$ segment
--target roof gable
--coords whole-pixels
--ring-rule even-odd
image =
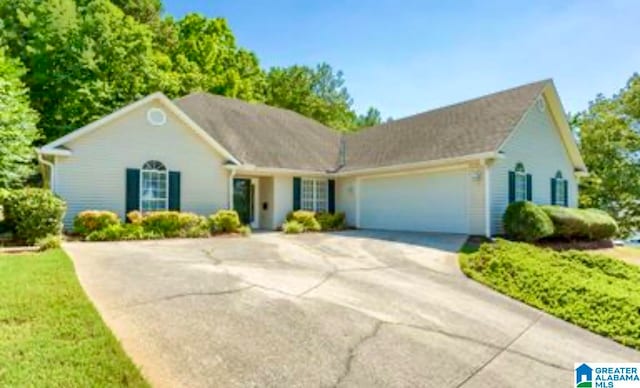
[[[497,151],[516,126],[527,110],[550,81],[546,80],[503,91],[408,117],[366,129],[354,134],[346,136],[347,150],[347,160],[344,171],[415,163],[424,161],[443,160]]]
[[[39,153],[46,155],[71,155],[73,152],[64,146],[74,140],[87,135],[109,123],[135,110],[143,107],[149,104],[153,101],[158,101],[168,110],[174,114],[216,151],[231,162],[238,164],[240,163],[237,158],[210,136],[201,128],[188,116],[174,105],[164,94],[157,92],[143,98],[93,122],[47,144],[39,149]]]

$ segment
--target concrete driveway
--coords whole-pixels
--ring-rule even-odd
[[[359,231],[342,233],[289,236],[273,233],[258,233],[250,238],[220,237],[209,239],[103,243],[69,243],[64,246],[73,258],[81,283],[129,354],[154,386],[223,387],[257,386],[304,387],[336,386],[369,387],[494,387],[569,386],[573,380],[573,362],[586,361],[612,362],[640,360],[640,353],[534,310],[466,279],[458,269],[455,253],[464,240],[464,236]]]

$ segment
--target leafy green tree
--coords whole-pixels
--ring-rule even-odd
[[[111,0],[111,2],[122,10],[127,15],[131,16],[140,22],[147,23],[154,23],[159,21],[162,8],[162,4],[160,0]]]
[[[40,134],[36,126],[38,117],[35,111],[29,106],[28,91],[19,78],[26,72],[19,61],[8,57],[5,48],[0,48],[0,140],[0,188],[11,188],[20,186],[29,177],[34,173],[34,162],[35,153],[32,143],[39,138]]]
[[[19,56],[28,69],[23,79],[30,90],[31,104],[41,115],[40,125],[48,141],[63,135],[156,90],[177,88],[177,81],[165,75],[156,63],[156,55],[153,49],[153,32],[151,28],[124,14],[122,10],[106,0],[85,1],[80,7],[72,0],[49,0],[43,1],[21,0],[0,0],[0,9],[7,15],[3,20],[7,26],[4,36],[14,56]]]
[[[358,115],[357,119],[355,124],[356,128],[364,128],[374,126],[382,123],[381,114],[379,110],[371,106],[364,115]]]
[[[341,71],[334,72],[330,65],[323,63],[314,68],[296,65],[284,68],[280,67],[271,68],[267,74],[267,104],[295,111],[303,115],[314,119],[330,127],[340,130],[349,130],[355,127],[356,116],[352,109],[352,100],[344,84],[343,75]]]
[[[166,48],[165,53],[169,57],[172,64],[172,74],[178,81],[179,88],[175,93],[180,96],[196,90],[206,91],[215,94],[238,98],[249,101],[264,101],[265,77],[257,58],[252,52],[237,47],[234,36],[225,19],[219,18],[210,19],[198,14],[188,14],[172,26],[168,20],[163,28],[164,32],[161,38]]]
[[[611,98],[606,98],[600,95],[592,102],[587,110],[577,115],[573,121],[574,125],[579,133],[581,151],[589,172],[589,176],[580,180],[580,206],[585,207],[593,207],[605,210],[615,218],[620,226],[621,234],[625,236],[640,229],[640,76],[634,75],[620,92]]]

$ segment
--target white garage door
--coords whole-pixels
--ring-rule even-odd
[[[395,230],[461,233],[468,233],[469,227],[467,192],[468,172],[463,170],[383,177],[377,178],[362,178],[360,189],[360,228]]]

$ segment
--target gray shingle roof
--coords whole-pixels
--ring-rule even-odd
[[[510,89],[390,122],[363,130],[357,133],[346,135],[347,159],[343,171],[459,157],[480,153],[497,151],[515,127],[523,115],[550,80],[545,80]]]
[[[174,101],[178,107],[235,157],[242,162],[260,167],[284,168],[319,171],[326,171],[336,169],[341,134],[317,122],[292,111],[205,93],[194,93]]]
[[[365,129],[356,133],[343,135],[315,121],[292,111],[204,93],[195,93],[176,100],[175,104],[204,130],[241,162],[262,167],[286,168],[316,171],[335,171],[338,166],[338,159],[341,137],[346,144],[346,165],[339,170],[346,171],[458,157],[480,153],[497,151],[527,110],[551,80],[545,80],[510,89]]]

